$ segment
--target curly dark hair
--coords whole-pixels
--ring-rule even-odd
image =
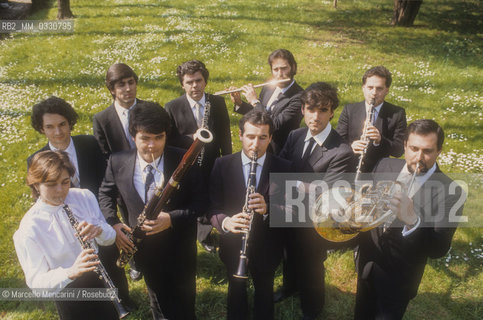
[[[77,123],[78,115],[70,104],[63,99],[58,97],[52,96],[44,100],[39,103],[34,105],[32,109],[31,124],[34,129],[40,133],[42,133],[43,123],[43,115],[47,113],[54,114],[58,114],[62,116],[67,119],[71,130],[72,130],[75,124]]]
[[[176,72],[181,85],[183,85],[183,79],[186,74],[192,75],[196,73],[197,72],[201,72],[202,75],[204,79],[205,83],[208,83],[209,73],[208,69],[205,67],[204,63],[198,60],[192,60],[190,61],[184,62],[184,63],[177,67],[177,71]]]

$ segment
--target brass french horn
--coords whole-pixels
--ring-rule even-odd
[[[358,191],[345,187],[333,188],[325,191],[315,201],[312,212],[313,225],[319,235],[328,240],[334,242],[342,242],[347,241],[355,237],[361,232],[366,232],[383,224],[390,225],[396,217],[396,213],[390,209],[390,200],[397,192],[403,192],[407,194],[412,187],[414,180],[419,168],[419,162],[411,179],[408,187],[398,181],[379,181],[375,185],[367,184],[362,185]]]

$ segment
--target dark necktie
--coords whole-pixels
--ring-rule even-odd
[[[309,140],[309,142],[307,148],[306,148],[304,153],[302,157],[302,162],[304,163],[308,161],[308,159],[310,156],[315,140],[312,136]]]
[[[149,199],[150,194],[149,190],[150,190],[152,185],[154,182],[154,177],[153,168],[151,165],[147,165],[146,168],[148,172],[147,173],[145,181],[145,203],[147,203]]]

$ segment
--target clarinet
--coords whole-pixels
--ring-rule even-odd
[[[211,105],[207,98],[205,105],[204,116],[203,116],[201,128],[208,129],[209,131],[208,125],[208,121],[210,113]],[[203,159],[204,157],[205,147],[203,147],[198,158],[197,162],[200,167],[202,166]]]
[[[374,111],[375,99],[372,99],[370,105],[370,112],[365,122],[362,135],[361,138],[362,141],[367,141],[369,140],[367,136],[368,127],[374,125],[372,124],[372,120],[374,113]],[[368,147],[369,147],[369,142],[364,148],[361,155],[360,155],[358,163],[356,172],[355,181],[358,181],[361,172],[361,168],[364,162],[364,159],[366,155]]]
[[[242,237],[242,246],[241,246],[239,263],[236,274],[232,275],[236,278],[244,279],[248,279],[247,268],[248,259],[247,257],[247,253],[249,237],[252,225],[255,212],[253,209],[249,209],[248,206],[249,196],[255,192],[256,186],[256,172],[257,160],[258,156],[255,150],[251,158],[250,166],[250,170],[247,183],[247,187],[245,201],[242,211],[250,216],[250,222],[248,230],[244,231]]]
[[[95,272],[100,280],[102,280],[104,287],[113,291],[115,295],[112,301],[117,312],[120,318],[127,316],[128,312],[120,310],[123,309],[120,305],[121,301],[115,291],[116,288],[102,263],[101,263],[97,257],[94,261],[99,261],[99,263],[96,267]],[[82,250],[91,249],[95,249],[94,245],[91,240],[84,241],[78,230],[79,221],[75,217],[72,211],[68,205],[64,203],[63,209],[67,215],[71,225],[74,230],[75,235],[81,246]]]

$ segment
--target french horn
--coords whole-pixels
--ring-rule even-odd
[[[312,212],[313,225],[319,235],[332,242],[342,242],[347,241],[355,237],[361,232],[365,232],[384,224],[388,226],[396,219],[396,213],[391,210],[390,205],[390,201],[394,194],[401,192],[408,194],[412,187],[414,180],[419,168],[419,162],[409,182],[409,187],[398,181],[379,181],[375,185],[367,184],[362,185],[357,192],[353,188],[344,187],[332,188],[325,191],[317,198],[314,204]]]

